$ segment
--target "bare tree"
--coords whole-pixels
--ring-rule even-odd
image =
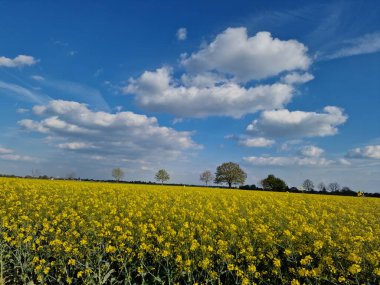
[[[205,171],[204,172],[200,174],[200,180],[205,183],[206,187],[208,184],[208,182],[212,181],[214,178],[213,173],[212,175],[211,171],[207,170]]]
[[[330,183],[328,186],[328,187],[331,192],[335,192],[340,190],[341,189],[339,184],[336,182],[332,182],[334,183]]]
[[[124,173],[121,168],[114,168],[112,171],[112,175],[115,180],[119,182],[119,181],[123,179],[124,175]]]
[[[306,179],[303,183],[302,185],[303,187],[306,191],[310,191],[314,190],[314,184],[310,179]]]
[[[169,180],[170,179],[170,175],[168,173],[165,169],[161,169],[156,173],[155,178],[156,180],[161,182],[162,185],[164,182]]]
[[[319,191],[323,192],[327,191],[327,189],[326,185],[322,182],[318,184],[317,187]]]

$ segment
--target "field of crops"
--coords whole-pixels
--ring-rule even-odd
[[[50,181],[0,178],[0,284],[203,284],[378,284],[380,277],[380,199],[230,190],[182,187],[92,183],[88,182]]]

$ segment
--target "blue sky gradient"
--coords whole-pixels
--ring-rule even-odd
[[[247,184],[256,183],[271,173],[284,179],[291,186],[300,186],[307,177],[317,184],[334,182],[359,190],[378,192],[380,181],[380,55],[380,3],[376,1],[320,1],[314,3],[301,1],[77,1],[0,1],[0,33],[2,40],[0,47],[0,173],[27,175],[35,168],[44,174],[61,177],[73,172],[79,177],[109,179],[113,167],[124,168],[126,180],[152,180],[158,168],[166,168],[175,183],[199,183],[199,173],[206,169],[214,170],[221,162],[232,161],[239,163],[248,174]]]

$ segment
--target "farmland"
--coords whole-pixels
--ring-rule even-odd
[[[188,187],[148,185],[114,184],[67,181],[52,181],[0,178],[0,284],[215,284],[377,284],[380,279],[380,200],[372,198],[344,197]]]

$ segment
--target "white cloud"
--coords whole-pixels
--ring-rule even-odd
[[[171,72],[169,68],[164,67],[152,72],[146,71],[137,79],[130,80],[130,84],[123,91],[127,93],[134,93],[138,105],[144,109],[159,112],[164,112],[172,114],[179,118],[184,117],[230,116],[238,119],[247,114],[267,109],[281,108],[291,100],[294,90],[291,86],[281,83],[275,83],[271,85],[259,85],[252,87],[246,88],[232,82],[213,83],[211,87],[204,81],[201,83],[189,86],[189,81],[193,82],[200,79],[190,79],[187,76],[185,84],[175,80],[171,77]]]
[[[250,147],[268,147],[274,144],[276,142],[273,140],[268,139],[261,137],[257,137],[259,138],[242,138],[238,140],[238,144],[243,146]]]
[[[258,157],[253,156],[249,157],[244,157],[243,159],[244,161],[254,165],[267,166],[290,166],[294,165],[303,166],[325,166],[330,165],[334,163],[334,161],[319,157],[296,157],[298,156],[292,157],[281,156],[271,157]]]
[[[307,48],[301,43],[295,40],[288,40],[284,41],[273,37],[269,32],[258,32],[255,36],[249,37],[244,26],[239,28],[229,28],[220,34],[216,36],[215,40],[199,51],[188,57],[182,58],[182,63],[190,72],[202,72],[216,70],[233,76],[239,81],[247,81],[261,79],[277,75],[283,71],[302,70],[307,70],[311,63],[311,59],[307,56]]]
[[[172,114],[178,118],[191,117],[226,116],[237,118],[263,110],[280,109],[290,102],[295,92],[294,85],[304,83],[312,79],[312,75],[306,72],[312,61],[307,54],[307,48],[301,43],[295,40],[282,40],[275,38],[268,32],[260,32],[250,38],[247,33],[247,28],[229,28],[217,36],[212,42],[190,55],[182,54],[180,60],[181,65],[186,69],[182,74],[172,71],[172,67],[168,66],[151,71],[145,71],[138,78],[129,78],[129,84],[122,89],[123,93],[133,94],[138,105],[148,111]],[[285,72],[292,72],[273,83],[267,84],[252,81],[280,75]]]
[[[2,56],[0,58],[0,68],[1,66],[6,67],[17,67],[30,66],[35,64],[39,61],[34,58],[34,57],[26,55],[19,55],[14,58],[13,59]]]
[[[35,75],[31,76],[32,79],[37,81],[41,81],[45,80],[45,78],[39,75]]]
[[[286,109],[267,111],[263,111],[258,119],[254,120],[247,128],[247,132],[257,134],[266,137],[291,137],[295,138],[320,136],[319,137],[335,135],[338,131],[337,126],[341,125],[347,120],[348,116],[344,114],[342,109],[332,106],[328,106],[323,109],[324,113],[297,111],[290,111]]]
[[[35,158],[30,156],[25,156],[14,154],[6,154],[4,155],[0,155],[0,159],[4,160],[15,161],[37,161],[39,160]]]
[[[187,29],[183,27],[181,29],[180,27],[177,31],[176,35],[178,40],[183,41],[181,40],[186,40],[187,38]]]
[[[332,59],[345,57],[364,54],[374,53],[380,51],[380,33],[379,32],[375,33],[367,34],[360,37],[345,41],[342,48],[328,55],[323,57],[327,59]]]
[[[305,157],[320,157],[324,152],[324,150],[320,148],[315,146],[309,145],[310,146],[305,146],[300,149],[299,154]]]
[[[58,147],[62,149],[75,150],[86,149],[90,149],[94,148],[93,144],[92,143],[80,142],[72,142],[68,143],[64,143],[58,144]]]
[[[0,146],[0,154],[9,154],[15,152],[11,149],[5,148]]]
[[[356,148],[352,150],[349,151],[346,156],[348,158],[367,158],[380,159],[380,145],[369,145],[362,148]]]
[[[302,84],[314,79],[314,76],[311,74],[307,72],[301,74],[301,73],[296,72],[292,72],[287,74],[281,78],[281,81],[287,84],[291,84],[289,85],[296,84]]]
[[[186,150],[192,150],[200,148],[191,138],[191,133],[183,131],[179,132],[171,128],[159,126],[155,117],[149,117],[131,112],[119,112],[115,114],[106,112],[96,112],[89,109],[86,105],[72,101],[54,100],[45,105],[41,105],[33,107],[33,112],[38,116],[43,117],[43,120],[33,120],[27,119],[19,121],[19,125],[27,130],[42,133],[50,137],[49,141],[59,141],[53,144],[59,148],[90,154],[93,157],[117,156],[119,159],[135,157],[159,157],[172,158],[180,154]]]

